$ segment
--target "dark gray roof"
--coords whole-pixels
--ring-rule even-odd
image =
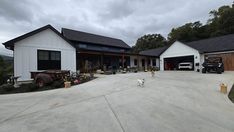
[[[154,49],[144,50],[146,51],[142,51],[138,54],[142,55],[151,56],[159,57],[168,47],[169,46],[165,46],[163,47]]]
[[[38,33],[47,29],[51,29],[52,31],[58,35],[72,46],[74,45],[63,36],[62,37],[61,33],[58,32],[55,28],[48,24],[48,25],[42,27],[27,33],[15,38],[4,43],[2,44],[7,48],[13,50],[14,44],[17,42],[29,37],[34,35]]]
[[[120,48],[108,48],[100,46],[91,46],[83,47],[75,46],[78,48],[76,49],[83,50],[93,51],[104,52],[119,53],[126,53],[129,51],[124,50],[120,50]]]
[[[197,50],[201,53],[206,53],[217,52],[230,51],[234,50],[234,34],[229,34],[231,35],[228,35],[217,37],[207,39],[196,41],[185,43],[187,45]]]
[[[113,38],[97,35],[84,32],[72,30],[70,29],[62,28],[62,32],[63,36],[67,38],[68,40],[80,42],[89,43],[95,44],[108,46],[119,47],[128,49],[132,48],[123,41],[119,39]]]

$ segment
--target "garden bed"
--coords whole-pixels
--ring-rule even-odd
[[[64,81],[55,81],[50,84],[43,87],[40,87],[40,88],[34,83],[21,84],[20,86],[16,88],[11,84],[4,84],[0,86],[0,94],[9,94],[20,93],[33,92],[49,90],[55,89],[64,88]],[[77,83],[73,83],[72,81],[71,85],[73,86],[81,84],[92,80],[96,78],[97,77],[91,77],[93,78],[88,77],[84,79]]]

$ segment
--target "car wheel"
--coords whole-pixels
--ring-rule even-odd
[[[217,73],[220,74],[222,73],[222,69],[221,68],[217,68]]]
[[[206,73],[206,69],[204,68],[202,68],[202,73]]]
[[[40,89],[42,87],[45,86],[45,82],[41,79],[37,79],[36,84]]]

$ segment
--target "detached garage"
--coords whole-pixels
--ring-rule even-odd
[[[192,69],[189,70],[195,70],[199,69],[199,67],[198,63],[200,63],[200,55],[198,51],[197,50],[178,41],[174,42],[169,48],[160,55],[160,69],[163,70],[178,70],[180,62],[182,64],[187,64],[191,63],[192,65]]]
[[[202,63],[204,62],[205,58],[212,56],[222,57],[222,58],[224,65],[224,70],[227,71],[233,71],[234,69],[234,34],[229,34],[231,35],[226,35],[224,36],[211,38],[187,43],[183,43],[178,41],[175,42],[170,46],[163,52],[161,53],[160,58],[160,70],[177,70],[179,69],[179,65],[187,64],[191,64],[192,66],[192,70],[196,71],[200,71],[202,67]]]

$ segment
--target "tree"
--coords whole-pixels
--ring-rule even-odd
[[[234,33],[234,7],[233,5],[231,6],[221,6],[218,10],[214,10],[210,12],[210,15],[213,17],[207,21],[209,22],[207,23],[209,32],[211,37],[224,35]]]
[[[137,45],[133,46],[133,52],[137,52],[148,49],[157,48],[163,46],[167,44],[171,44],[175,41],[178,40],[182,42],[187,42],[214,37],[229,34],[233,34],[234,32],[234,3],[230,6],[222,6],[217,10],[213,10],[209,12],[211,18],[207,21],[207,23],[203,25],[200,21],[193,22],[187,23],[181,26],[176,28],[172,28],[171,32],[168,35],[167,40],[159,34],[151,34],[145,35],[138,39],[136,44]]]
[[[166,39],[160,34],[149,34],[145,35],[139,38],[138,39],[136,43],[132,48],[133,52],[137,53],[144,50],[156,48],[165,46],[166,44]]]
[[[200,21],[199,21],[192,23],[186,23],[186,24],[176,28],[173,28],[169,34],[168,35],[168,39],[169,43],[172,43],[177,40],[184,42],[194,41],[207,38],[219,36],[223,35],[230,34],[234,33],[234,2],[232,6],[222,6],[217,10],[213,10],[209,12],[209,13],[211,17],[207,22],[205,25],[202,25]]]
[[[5,64],[3,59],[0,55],[0,85],[4,83],[4,78],[6,73],[5,72],[5,67],[6,69]]]
[[[206,27],[204,24],[204,27],[200,21],[196,21],[198,22],[190,23],[186,23],[186,24],[182,26],[177,28],[173,28],[169,34],[168,35],[168,39],[169,43],[172,43],[177,40],[184,42],[194,41],[197,40],[201,39],[206,38],[209,36],[206,31]]]

